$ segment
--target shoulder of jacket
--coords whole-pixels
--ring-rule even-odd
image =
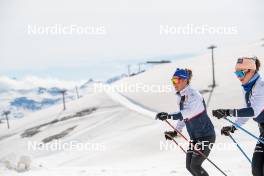
[[[198,98],[199,97],[200,99],[201,95],[199,91],[194,89],[190,87],[188,90],[187,96],[188,94],[189,98]]]
[[[264,87],[264,80],[260,79],[256,82],[256,85],[254,87],[258,89],[260,88],[263,89]]]

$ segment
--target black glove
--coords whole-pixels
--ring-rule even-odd
[[[168,140],[173,140],[170,138],[173,138],[177,136],[177,132],[175,131],[166,131],[165,133],[164,131],[165,139]]]
[[[161,112],[156,115],[156,119],[163,120],[161,121],[168,119],[170,119],[170,115],[168,113],[164,112]]]
[[[228,116],[233,116],[234,112],[234,110],[228,109],[216,109],[218,110],[214,110],[212,111],[212,115],[218,118],[219,119],[224,118]]]
[[[234,131],[237,130],[235,126],[226,126],[222,128],[221,131],[221,135],[229,136],[231,131],[231,133],[232,133],[236,132]]]

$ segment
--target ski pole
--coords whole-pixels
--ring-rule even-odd
[[[179,146],[182,151],[186,154],[188,153],[184,150],[182,146],[178,144],[178,143],[174,138],[167,134],[164,135],[168,136],[177,146]]]
[[[227,118],[225,118],[227,117],[223,118],[232,124],[236,127],[240,129],[249,135],[256,139],[263,144],[264,144],[264,141],[253,134],[239,125],[236,123],[235,123]]]
[[[240,146],[232,136],[233,135],[229,134],[230,139],[234,142],[241,152],[247,159],[251,164],[251,160],[249,158]]]
[[[223,171],[212,161],[203,153],[199,150],[195,150],[195,147],[193,147],[196,152],[197,152],[203,157],[207,160],[219,171],[224,175],[227,176],[224,171]],[[190,141],[179,131],[169,122],[167,121],[169,120],[165,120],[166,123],[175,131],[185,140],[190,144],[193,145],[195,145],[191,142],[193,141]]]

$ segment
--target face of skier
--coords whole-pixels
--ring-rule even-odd
[[[255,72],[255,70],[236,70],[236,72],[235,72],[237,76],[237,77],[243,85],[249,82],[250,79],[254,76]]]
[[[187,80],[177,77],[174,76],[172,79],[173,86],[175,87],[176,91],[180,91],[184,89],[185,88],[187,84]]]

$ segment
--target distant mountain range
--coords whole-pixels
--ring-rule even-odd
[[[0,92],[0,97],[1,101],[0,106],[0,111],[9,110],[11,111],[11,117],[19,118],[23,117],[25,113],[37,111],[51,106],[59,103],[62,102],[62,96],[61,91],[64,89],[56,87],[49,88],[41,87],[36,87],[38,88],[29,89],[9,90],[2,92]],[[76,89],[74,88],[71,90],[67,90],[66,97],[66,101],[68,101],[72,100],[76,98]]]
[[[60,98],[53,98],[55,99],[49,98],[45,98],[40,101],[36,101],[32,99],[25,97],[18,97],[20,98],[15,98],[11,103],[10,101],[10,105],[16,107],[16,108],[20,108],[33,111],[39,110],[43,108],[44,107],[50,106],[55,104],[59,102],[60,100]]]
[[[0,92],[0,112],[7,110],[12,111],[10,116],[15,118],[19,118],[23,117],[27,113],[37,111],[57,104],[62,102],[62,96],[61,92],[63,88],[56,87],[52,87],[48,88],[40,86],[35,88],[27,89],[11,89]],[[77,96],[82,97],[83,95],[92,91],[92,86],[89,86],[95,83],[99,82],[89,79],[88,81],[78,87],[74,87],[66,92],[66,101],[76,100]],[[105,83],[110,84],[128,76],[125,74],[108,79]]]

